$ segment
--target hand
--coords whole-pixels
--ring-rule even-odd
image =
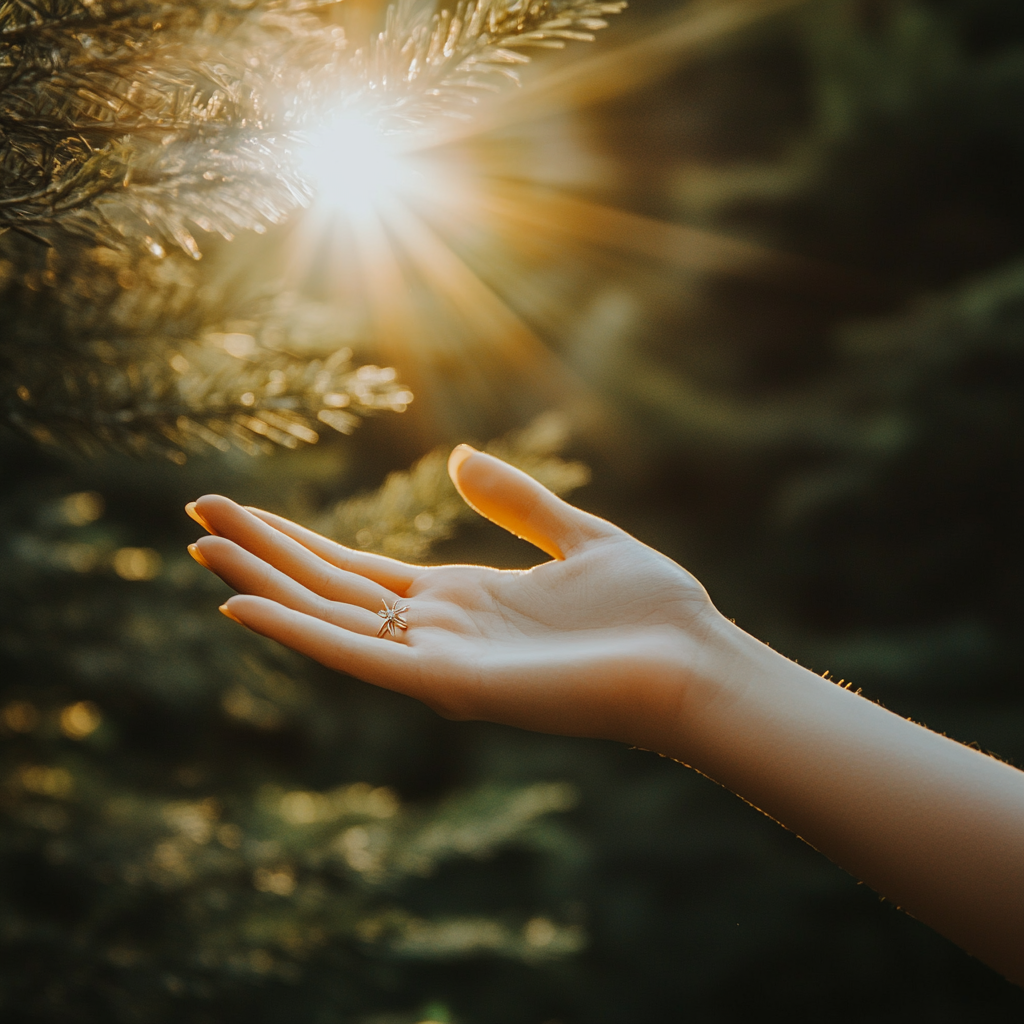
[[[212,534],[189,548],[198,559],[240,593],[222,607],[231,618],[337,670],[420,699],[447,718],[488,720],[546,732],[616,739],[658,749],[687,705],[688,714],[702,693],[701,636],[720,618],[699,583],[681,567],[607,522],[567,504],[525,474],[494,457],[461,445],[451,454],[449,472],[463,498],[481,514],[552,555],[554,560],[527,570],[502,571],[476,566],[417,567],[340,545],[268,512],[246,509],[219,495],[204,496],[188,509]],[[376,613],[398,601],[409,629],[378,637],[383,621]]]
[[[219,495],[202,497],[189,512],[215,534],[190,547],[197,558],[240,592],[223,607],[232,618],[334,668],[420,699],[449,718],[490,720],[541,731],[621,740],[684,760],[770,814],[859,878],[1019,984],[1024,980],[1024,773],[897,716],[781,657],[718,615],[700,584],[682,568],[612,525],[566,504],[523,473],[494,458],[460,445],[448,468],[462,496],[483,515],[552,555],[554,560],[523,572],[471,566],[417,567],[345,548],[270,513],[244,509]],[[405,604],[409,630],[380,638],[378,608]]]

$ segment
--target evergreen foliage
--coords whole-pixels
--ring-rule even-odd
[[[141,0],[48,0],[42,3],[5,2],[0,9],[0,36],[4,41],[0,120],[0,228],[52,243],[56,228],[115,246],[126,239],[160,257],[168,240],[196,259],[202,255],[188,223],[229,238],[241,230],[264,231],[310,197],[294,160],[297,133],[309,126],[340,91],[347,105],[372,97],[372,114],[389,130],[421,126],[431,118],[463,115],[480,94],[517,80],[514,66],[529,62],[523,48],[562,48],[567,41],[589,41],[625,3],[587,0],[476,0],[439,13],[407,1],[389,9],[385,30],[367,47],[349,49],[343,30],[328,18],[340,0],[247,0],[214,4]]]
[[[178,255],[201,259],[194,229],[230,240],[241,230],[262,233],[312,197],[299,165],[303,134],[343,103],[362,103],[363,115],[385,132],[422,127],[436,117],[465,115],[480,95],[518,78],[513,66],[529,62],[522,49],[563,47],[568,40],[586,40],[625,4],[554,0],[532,3],[480,0],[437,14],[410,2],[390,9],[384,31],[366,48],[349,48],[342,28],[330,21],[336,0],[260,0],[216,4],[50,0],[41,4],[5,2],[0,8],[0,292],[15,321],[0,348],[0,386],[6,419],[39,440],[94,450],[98,442],[141,454],[162,453],[179,462],[188,451],[236,446],[255,454],[272,442],[288,447],[316,441],[318,423],[348,434],[367,411],[404,409],[412,395],[375,367],[352,368],[328,330],[324,360],[297,359],[289,343],[304,310],[282,307],[279,284],[264,295],[240,287],[214,288]],[[250,362],[242,372],[232,357]]]
[[[3,998],[25,1012],[62,1019],[79,1001],[120,1019],[164,1018],[166,998],[180,1005],[235,1007],[230,1013],[253,1014],[247,994],[269,984],[285,987],[273,1006],[297,985],[323,986],[340,969],[348,980],[328,1003],[346,1015],[375,1005],[366,992],[390,986],[358,964],[457,960],[484,954],[537,964],[578,951],[587,939],[578,921],[561,922],[541,903],[435,914],[408,904],[407,889],[424,885],[451,861],[491,859],[505,850],[571,860],[575,840],[544,817],[575,805],[576,789],[567,783],[481,783],[428,803],[405,804],[389,786],[353,780],[317,791],[262,762],[276,741],[308,746],[322,776],[337,779],[338,707],[295,655],[208,618],[204,611],[223,589],[177,545],[134,548],[95,490],[55,494],[53,471],[7,492],[0,510],[5,535],[2,649],[5,667],[3,730],[3,861],[10,870],[2,929],[11,967]],[[556,456],[565,431],[551,417],[492,446],[565,493],[584,481],[585,470]],[[453,497],[419,469],[417,493],[400,502],[421,558],[450,525]],[[344,501],[332,513],[339,522],[365,522],[368,509],[396,516],[393,477],[379,491]],[[43,984],[33,964],[44,956],[54,979]],[[69,911],[77,922],[69,931],[58,924]],[[439,527],[417,530],[426,516]]]
[[[325,426],[347,434],[366,416],[379,411],[403,411],[413,397],[390,368],[352,365],[352,349],[339,343],[337,324],[307,300],[283,292],[254,295],[243,287],[206,288],[196,266],[178,256],[138,257],[125,250],[99,246],[46,248],[0,237],[2,296],[10,320],[0,350],[0,383],[7,422],[43,444],[72,447],[93,455],[105,447],[183,462],[188,453],[235,447],[254,455],[275,444],[289,448],[316,441]]]

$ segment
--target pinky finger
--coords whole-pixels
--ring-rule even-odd
[[[312,616],[286,607],[272,600],[252,595],[238,595],[229,599],[221,608],[226,615],[255,632],[277,641],[337,671],[348,673],[370,683],[401,692],[408,692],[415,677],[412,650],[404,644],[355,633]]]

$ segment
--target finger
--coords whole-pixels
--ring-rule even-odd
[[[407,693],[417,679],[413,652],[405,645],[352,632],[264,598],[255,596],[235,596],[221,607],[227,615],[256,632],[275,640],[337,671],[343,671],[369,682]]]
[[[194,545],[199,551],[203,563],[234,589],[242,593],[266,598],[300,612],[365,635],[376,635],[381,627],[381,620],[374,612],[352,603],[323,596],[309,590],[287,575],[228,539],[220,537],[202,538]]]
[[[527,474],[491,455],[479,452],[467,445],[460,445],[451,452],[448,465],[449,474],[463,499],[479,513],[515,535],[528,541],[557,559],[562,559],[587,542],[606,535],[613,527],[565,502]]]
[[[328,539],[308,529],[275,514],[247,506],[247,511],[274,529],[286,535],[324,560],[341,569],[358,574],[377,583],[403,597],[421,572],[420,568],[380,555],[355,550]]]
[[[219,495],[206,495],[198,500],[196,510],[212,527],[215,534],[228,538],[315,593],[332,600],[349,602],[373,610],[379,608],[383,600],[394,600],[395,593],[359,574],[341,569],[319,557],[301,544],[270,526],[235,502]],[[195,546],[205,554],[206,546],[200,542]]]
[[[197,510],[197,504],[194,500],[186,504],[185,509],[186,514],[210,533],[217,533]]]

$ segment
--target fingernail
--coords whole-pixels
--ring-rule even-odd
[[[196,543],[188,544],[188,551],[195,561],[205,568],[212,570],[212,567],[202,554]]]
[[[214,533],[213,529],[197,510],[195,500],[186,504],[185,509],[187,515],[209,532]]]
[[[219,607],[219,611],[224,615],[235,622],[244,625],[241,619],[232,612],[228,606],[225,604],[220,606]]]
[[[460,467],[470,456],[477,453],[477,450],[468,444],[461,444],[454,448],[449,457],[448,464],[448,471],[451,476],[455,478]]]

